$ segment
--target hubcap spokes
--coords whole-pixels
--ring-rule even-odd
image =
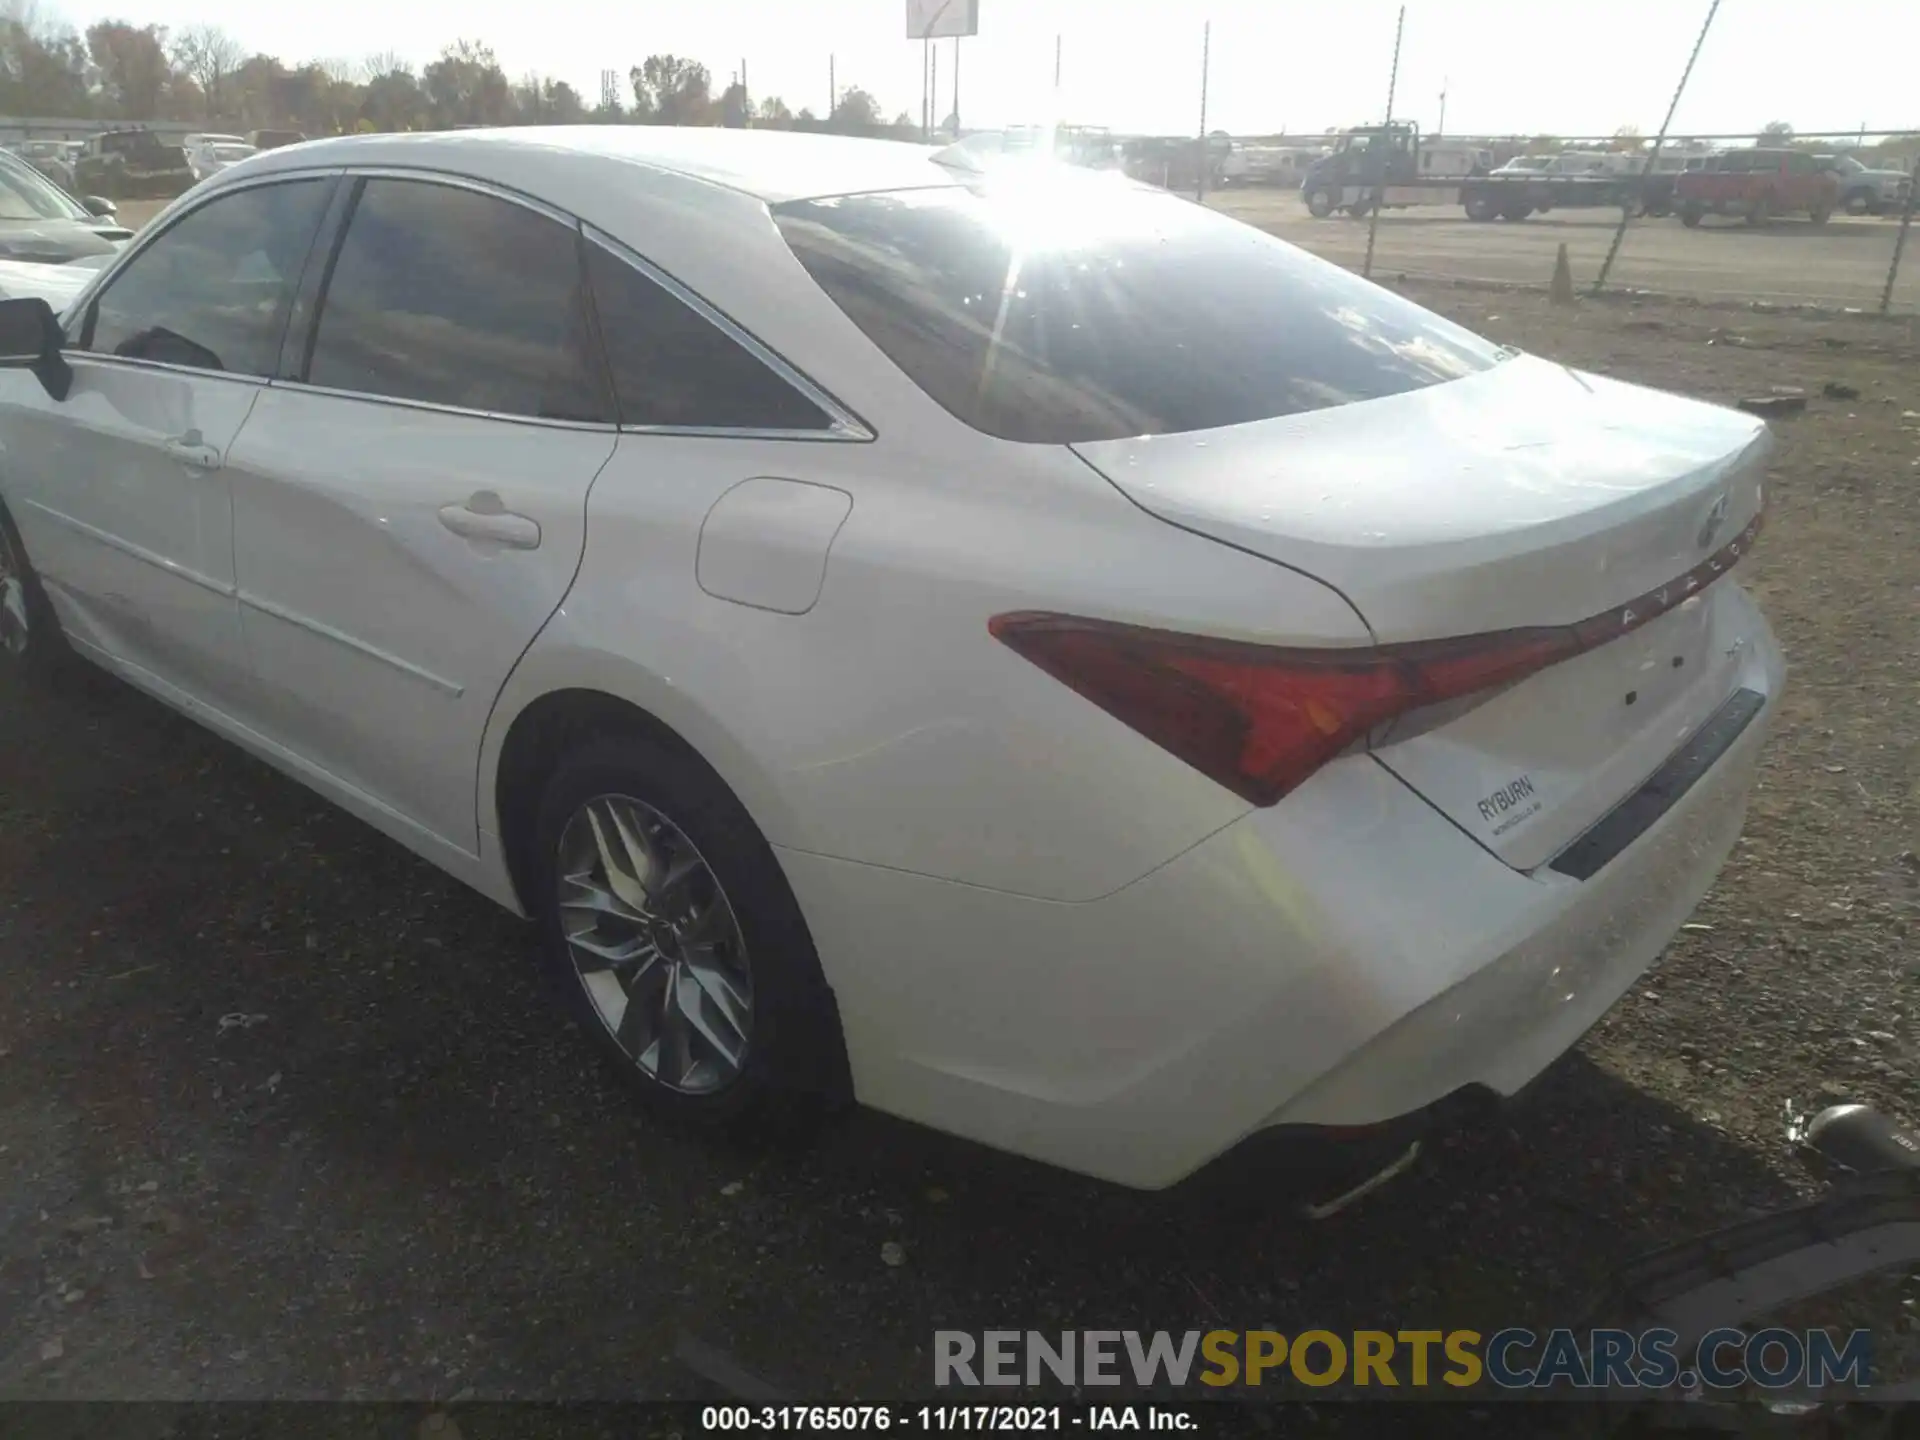
[[[558,860],[562,928],[574,967],[603,1024],[642,1072],[671,1089],[689,1094],[711,1093],[735,1079],[745,1061],[752,1028],[753,987],[738,923],[725,894],[695,846],[672,822],[642,802],[623,796],[602,796],[580,807],[562,832]]]
[[[24,566],[18,561],[8,536],[0,529],[0,650],[15,656],[25,653],[30,633]]]

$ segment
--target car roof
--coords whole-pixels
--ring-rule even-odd
[[[632,125],[598,126],[585,125],[483,129],[442,132],[365,135],[316,140],[266,152],[248,161],[249,174],[334,164],[399,165],[478,175],[537,191],[541,164],[563,154],[578,160],[603,159],[608,166],[665,172],[747,194],[767,203],[829,195],[960,184],[959,176],[932,161],[937,149],[910,143],[786,131]]]

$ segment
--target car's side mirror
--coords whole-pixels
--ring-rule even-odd
[[[90,195],[82,198],[82,205],[90,215],[97,217],[111,217],[117,215],[117,204],[112,200],[98,195]]]
[[[65,401],[70,389],[73,372],[61,353],[64,340],[58,318],[46,300],[38,296],[0,300],[0,369],[27,369],[33,372],[54,400]]]

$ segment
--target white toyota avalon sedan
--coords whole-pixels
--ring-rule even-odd
[[[1520,1089],[1591,1027],[1653,961],[1713,880],[1737,835],[1784,670],[1764,620],[1729,574],[1760,526],[1766,427],[1744,414],[1582,373],[1503,348],[1254,229],[1118,177],[1037,165],[982,177],[915,146],[767,132],[586,127],[347,138],[253,155],[180,199],[75,295],[0,302],[0,666],[25,677],[75,651],[224,734],[542,929],[542,953],[592,1038],[649,1103],[673,1116],[722,1123],[845,1099],[1139,1188],[1166,1186],[1253,1134],[1280,1127],[1366,1127]]]

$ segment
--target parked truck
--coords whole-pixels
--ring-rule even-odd
[[[1385,208],[1458,203],[1462,181],[1473,175],[1483,175],[1492,169],[1492,151],[1475,142],[1422,136],[1415,122],[1389,122],[1385,124],[1357,127],[1339,133],[1331,153],[1309,166],[1302,182],[1302,195],[1310,213],[1319,219],[1340,212],[1363,217],[1377,203]]]
[[[1310,169],[1301,189],[1309,211],[1318,218],[1341,211],[1364,216],[1376,202],[1384,208],[1455,203],[1474,221],[1519,220],[1555,209],[1609,206],[1663,214],[1670,201],[1676,159],[1648,173],[1644,158],[1629,153],[1568,151],[1554,156],[1521,156],[1494,168],[1491,149],[1477,141],[1423,137],[1411,121],[1343,131],[1333,153]]]
[[[1723,151],[1677,177],[1674,202],[1683,224],[1694,228],[1709,214],[1740,216],[1751,227],[1783,214],[1804,213],[1817,225],[1826,223],[1839,202],[1840,190],[1835,176],[1822,168],[1814,155],[1798,150],[1753,147]]]

